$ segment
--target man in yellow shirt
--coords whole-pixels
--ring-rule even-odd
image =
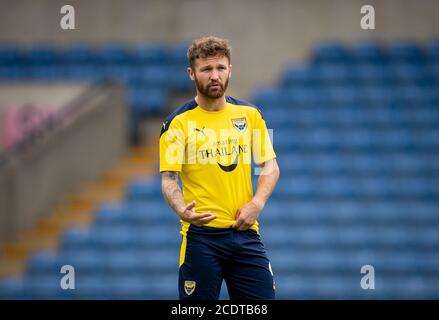
[[[214,36],[194,40],[188,51],[188,75],[196,84],[196,97],[177,110],[164,120],[160,136],[160,170],[162,177],[162,191],[167,202],[180,218],[182,226],[182,240],[179,269],[179,299],[219,299],[222,280],[226,280],[230,299],[274,299],[275,295],[273,273],[263,245],[260,239],[257,219],[279,178],[279,169],[265,122],[259,109],[251,104],[225,95],[231,74],[231,50],[226,40]],[[251,181],[252,159],[260,168],[257,189],[254,195]],[[180,175],[183,191],[177,182]]]

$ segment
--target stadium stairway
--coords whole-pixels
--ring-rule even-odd
[[[127,157],[119,161],[109,170],[105,172],[95,181],[86,183],[80,192],[72,195],[62,201],[47,215],[43,217],[30,228],[21,232],[17,240],[2,246],[0,256],[0,278],[21,278],[25,272],[27,261],[32,254],[39,251],[56,251],[60,244],[60,239],[64,231],[75,226],[86,226],[93,222],[95,209],[101,203],[119,201],[123,198],[123,194],[126,187],[133,178],[151,175],[155,167],[155,163],[157,159],[156,147],[151,145],[146,147],[133,147]]]

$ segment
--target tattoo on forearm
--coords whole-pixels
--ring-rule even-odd
[[[163,194],[165,199],[169,205],[174,211],[178,213],[178,210],[185,205],[182,192],[178,184],[178,173],[169,171],[170,172],[163,172],[162,175],[163,182],[162,183],[162,188]]]
[[[168,179],[175,181],[179,182],[178,181],[178,173],[173,171],[166,171],[162,173],[162,177]]]

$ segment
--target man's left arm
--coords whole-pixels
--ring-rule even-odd
[[[256,221],[259,215],[273,191],[280,175],[280,170],[275,158],[265,162],[261,173],[258,179],[257,189],[253,199],[238,210],[236,214],[236,221],[232,227],[240,231],[248,230]]]

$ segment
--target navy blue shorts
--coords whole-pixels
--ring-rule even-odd
[[[230,299],[235,300],[261,299],[266,300],[275,298],[275,292],[273,275],[270,263],[267,257],[265,249],[260,239],[259,234],[252,230],[240,231],[233,229],[222,229],[207,227],[199,227],[191,225],[183,242],[181,253],[183,262],[179,269],[179,295],[181,300],[215,300],[219,298],[222,283],[225,279]]]

